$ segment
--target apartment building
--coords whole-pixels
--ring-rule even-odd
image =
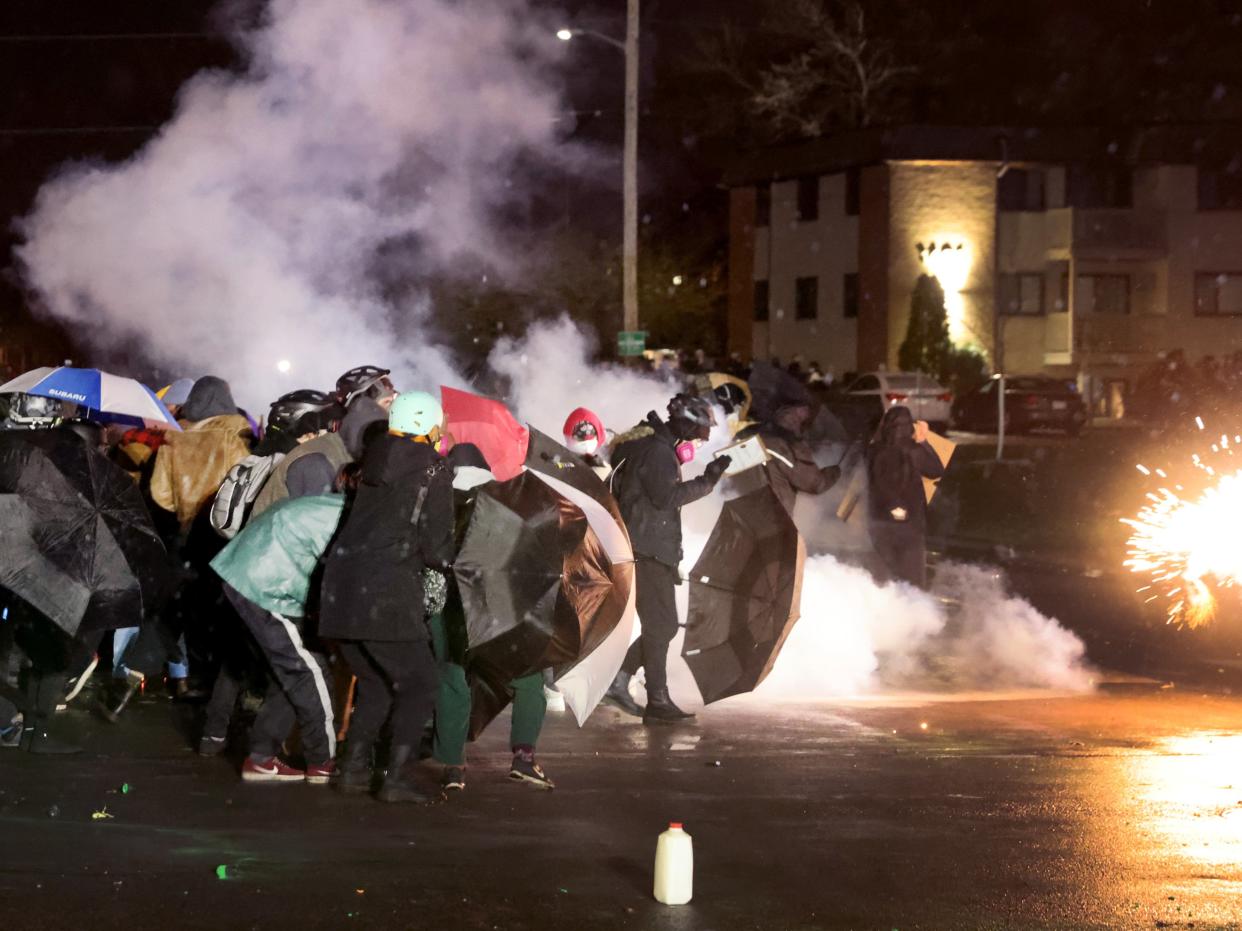
[[[801,356],[837,374],[895,366],[918,276],[933,274],[944,288],[952,338],[976,346],[1009,374],[1045,373],[1075,379],[1100,412],[1120,413],[1139,373],[1165,351],[1181,347],[1190,360],[1242,350],[1242,130],[1220,126],[1114,130],[1047,130],[905,127],[855,132],[751,155],[730,172],[729,349],[757,358]]]

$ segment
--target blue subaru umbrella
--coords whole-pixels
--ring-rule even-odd
[[[104,415],[101,419],[125,422],[131,420],[171,429],[180,429],[175,420],[153,391],[136,380],[93,369],[66,367],[45,367],[30,371],[0,386],[0,394],[21,393],[52,398],[73,403],[85,409],[88,417],[93,413]]]

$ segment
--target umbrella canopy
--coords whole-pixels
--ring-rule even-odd
[[[133,480],[123,470],[86,445],[69,430],[0,432],[0,556],[0,586],[19,597],[70,636],[80,630],[138,625],[165,589],[167,556]]]
[[[549,437],[531,428],[525,470],[518,479],[481,486],[480,492],[491,501],[473,503],[455,567],[469,644],[467,670],[472,690],[471,737],[477,736],[512,698],[511,679],[542,668],[555,667],[559,687],[581,726],[599,702],[620,667],[634,628],[633,553],[617,504],[606,486],[586,463]],[[508,619],[498,618],[497,604]],[[514,553],[512,561],[499,554]]]
[[[501,402],[449,387],[441,387],[441,402],[445,417],[445,428],[458,443],[472,443],[479,448],[497,479],[503,482],[520,474],[527,455],[528,430],[518,422]]]
[[[634,558],[628,534],[616,501],[606,485],[589,465],[547,436],[531,427],[527,468],[554,491],[581,509],[607,556],[612,590],[598,605],[594,618],[587,623],[582,656],[577,661],[557,669],[557,685],[581,726],[597,705],[619,670],[632,637],[636,617],[633,580]]]
[[[689,608],[683,654],[706,703],[752,690],[769,674],[782,646],[799,615],[801,582],[806,549],[789,515],[769,487],[765,487],[726,503],[703,551],[690,574]]]
[[[88,411],[105,415],[104,419],[128,419],[169,429],[181,429],[153,391],[135,380],[94,369],[66,367],[45,367],[30,371],[0,386],[0,393],[21,393],[53,398],[74,403]]]
[[[814,406],[814,401],[807,386],[791,374],[766,362],[759,361],[754,363],[748,382],[753,398],[750,413],[752,419],[758,421],[768,421],[783,407],[794,405]]]

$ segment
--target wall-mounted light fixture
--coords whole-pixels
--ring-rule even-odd
[[[951,340],[957,344],[966,338],[964,290],[968,280],[972,262],[971,250],[960,237],[940,236],[925,245],[922,241],[915,246],[926,274],[936,278],[945,292],[945,303]]]

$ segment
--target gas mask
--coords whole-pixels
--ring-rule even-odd
[[[595,454],[599,447],[599,441],[597,437],[592,436],[584,439],[568,438],[566,445],[571,451],[579,455],[586,456],[590,456]]]
[[[676,444],[675,450],[679,463],[683,465],[687,464],[693,461],[698,447],[702,441],[696,440],[685,440]]]

